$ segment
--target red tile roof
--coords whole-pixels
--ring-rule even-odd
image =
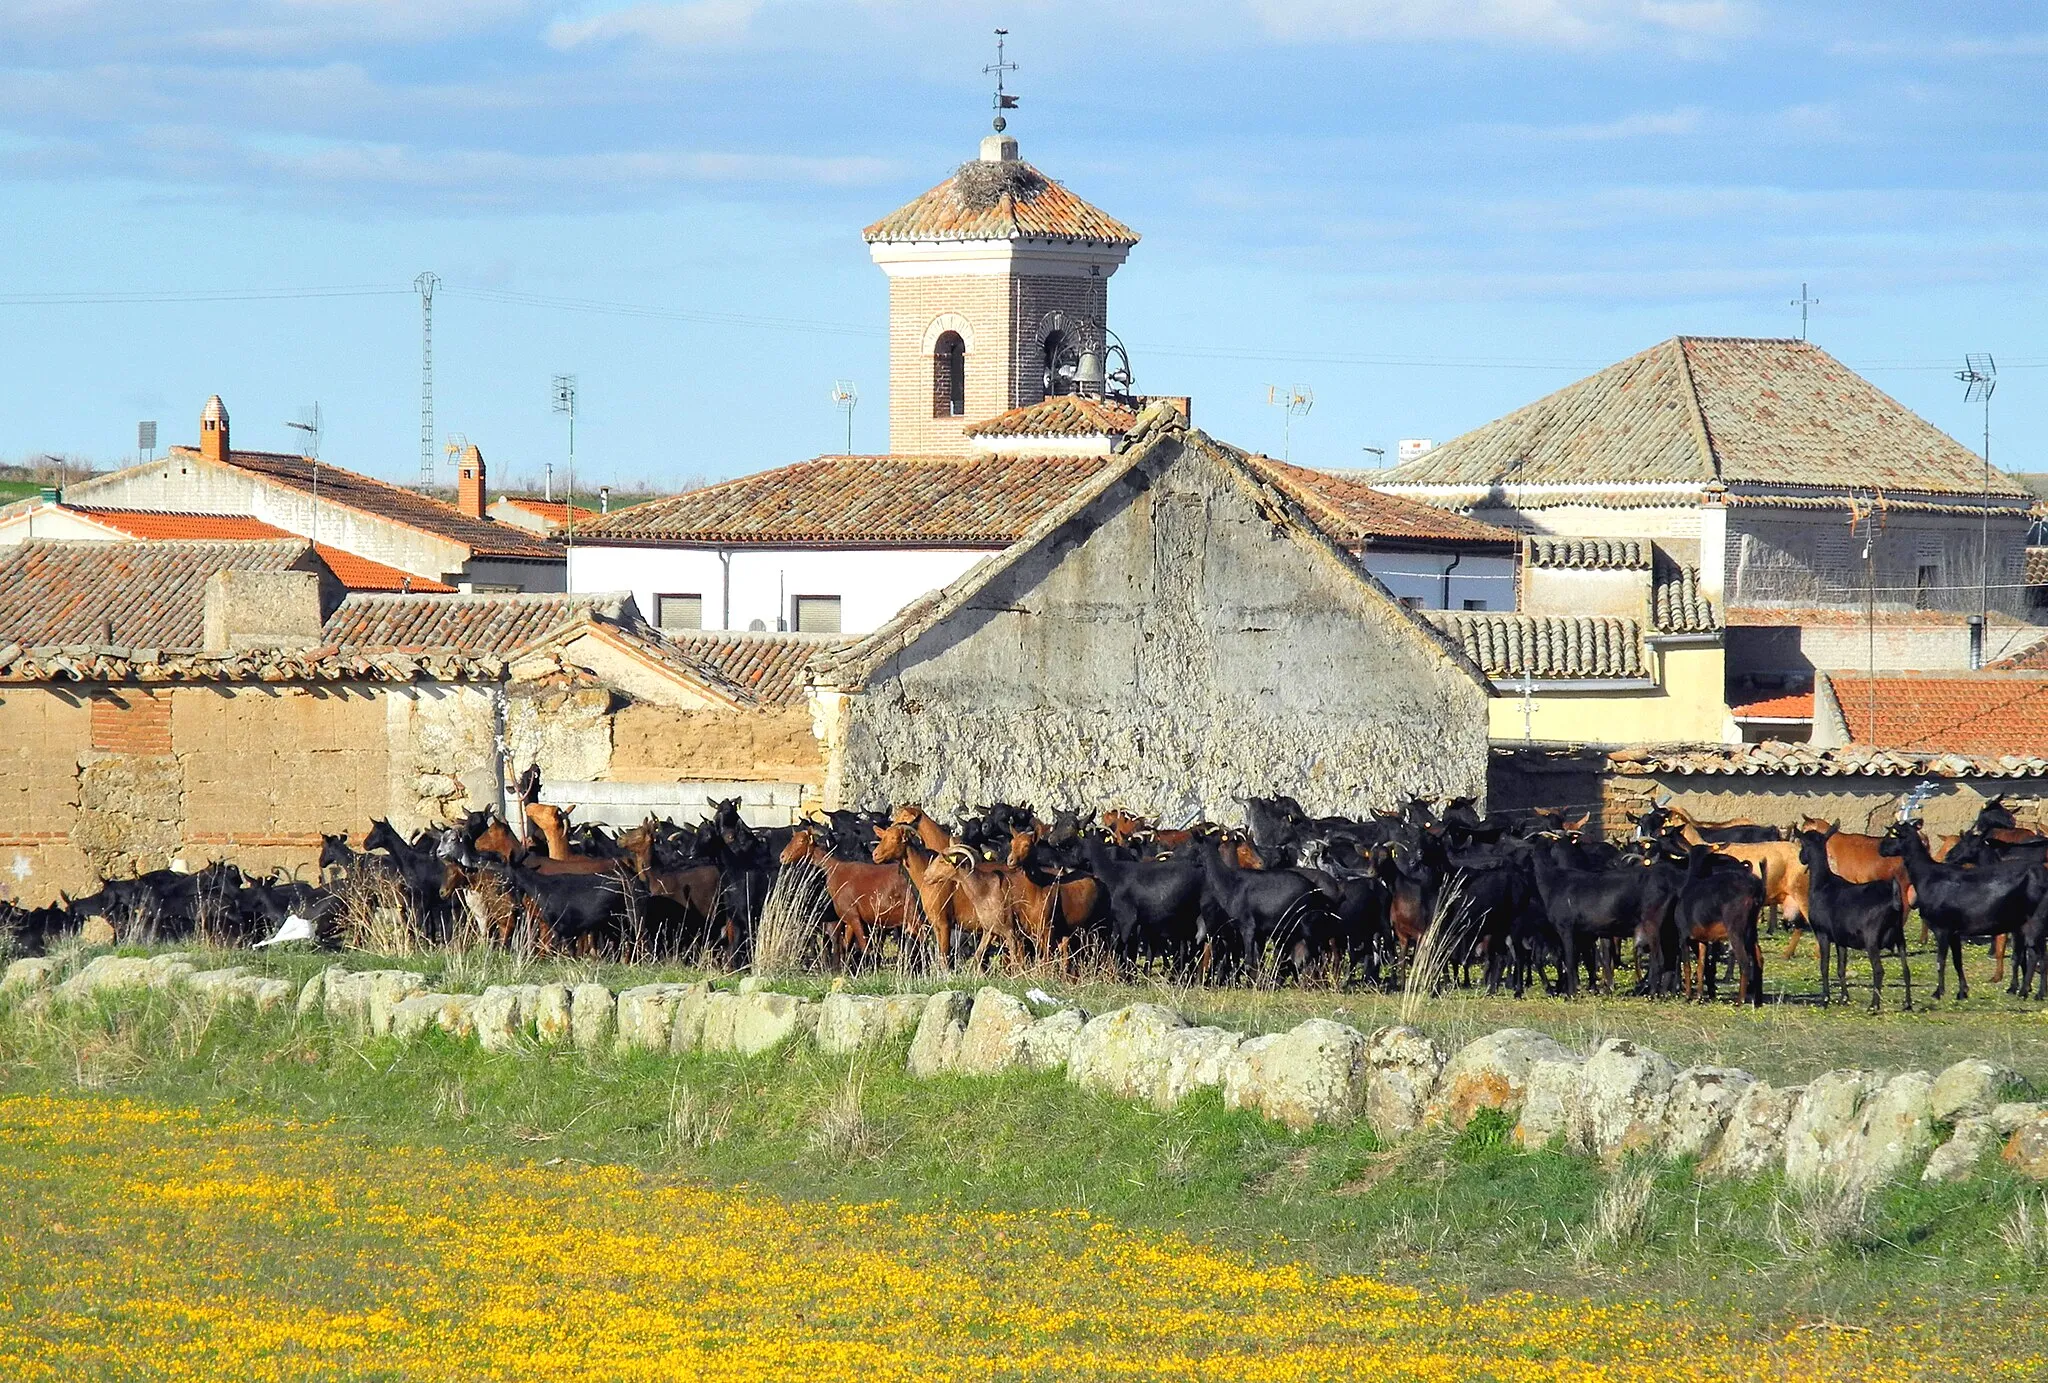
[[[1785,720],[1809,720],[1813,719],[1814,693],[1809,691],[1790,693],[1750,701],[1730,706],[1730,714],[1734,719]]]
[[[624,602],[618,595],[557,595],[540,594],[456,595],[351,595],[344,600],[324,626],[323,638],[330,647],[358,650],[394,650],[407,653],[446,652],[465,656],[504,655],[576,621],[595,618],[619,619]]]
[[[1999,756],[2048,754],[2048,676],[1982,672],[1942,674],[1878,674],[1875,678],[1853,673],[1826,674],[1853,742],[1895,749]]]
[[[501,504],[524,511],[545,523],[550,533],[566,527],[573,507],[565,502],[556,502],[520,496],[504,495],[493,501],[491,508]],[[584,523],[600,516],[598,511],[577,504],[572,510],[579,529]]]
[[[71,644],[192,651],[203,646],[205,582],[221,570],[283,571],[316,569],[309,543],[295,538],[288,541],[166,542],[28,541],[0,558],[0,644],[16,643],[30,647]]]
[[[561,562],[565,559],[561,548],[514,526],[468,516],[449,503],[325,463],[316,464],[302,455],[233,451],[226,460],[231,467],[311,495],[316,489],[323,502],[350,508],[463,544],[476,556]],[[197,449],[174,446],[171,453],[187,459],[198,457]]]
[[[455,587],[420,576],[317,542],[314,547],[322,560],[346,589],[352,592],[377,593],[453,593]]]
[[[1589,485],[1653,482],[1774,486],[1978,496],[1984,484],[1982,459],[1816,346],[1797,340],[1684,337],[1672,338],[1445,444],[1390,473],[1385,483],[1398,486]],[[2016,481],[1994,470],[1990,494],[2000,500],[2031,498]]]
[[[265,541],[294,540],[299,536],[251,516],[186,513],[64,505],[65,509],[134,539],[180,541]]]
[[[1012,542],[1108,464],[1109,457],[951,456],[827,456],[618,510],[577,530],[588,542],[662,542],[873,546],[916,545],[999,547]]]
[[[1120,437],[1130,431],[1138,417],[1135,409],[1113,402],[1074,395],[1056,395],[963,428],[966,436],[1033,436],[1048,437],[1103,436]]]
[[[1517,533],[1442,509],[1389,495],[1355,478],[1296,466],[1262,456],[1246,456],[1247,464],[1283,490],[1338,542],[1349,547],[1405,541],[1439,544],[1478,544],[1514,546],[1520,541]]]
[[[866,242],[1044,239],[1100,243],[1127,247],[1138,243],[1138,234],[1021,160],[999,163],[976,160],[962,165],[953,176],[864,230]]]
[[[659,640],[679,653],[685,661],[704,664],[719,676],[745,690],[761,705],[788,706],[803,704],[806,698],[804,668],[818,654],[849,646],[854,640],[830,636],[783,633],[705,632],[678,633],[670,630]]]

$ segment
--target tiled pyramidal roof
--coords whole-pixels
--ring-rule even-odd
[[[1052,396],[969,425],[962,430],[966,436],[1023,436],[1044,437],[1121,436],[1128,433],[1136,421],[1136,410],[1110,401],[1070,394]]]
[[[994,240],[1043,240],[1098,243],[1127,247],[1138,243],[1138,234],[1023,161],[996,162],[977,160],[963,164],[955,174],[904,206],[867,227],[863,233],[867,242]]]
[[[1812,344],[1796,340],[1674,337],[1462,436],[1389,473],[1390,486],[1609,485],[1654,483],[1747,485],[1980,496],[1985,485],[1981,458]],[[2001,501],[2029,498],[2017,481],[1993,471],[1990,494]]]
[[[1641,679],[1647,677],[1639,622],[1625,618],[1541,616],[1504,612],[1427,611],[1427,617],[1462,646],[1468,657],[1497,684],[1517,679],[1562,680]]]

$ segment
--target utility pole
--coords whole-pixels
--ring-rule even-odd
[[[440,283],[437,275],[428,271],[418,274],[413,285],[421,300],[422,316],[422,390],[419,488],[424,492],[432,489],[436,482],[434,444],[432,345],[432,318],[433,296]]]

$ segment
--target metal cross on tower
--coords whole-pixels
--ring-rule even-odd
[[[1017,64],[1006,61],[1005,54],[1006,29],[999,28],[994,31],[998,41],[997,62],[983,67],[984,74],[993,74],[996,79],[996,87],[993,98],[993,107],[996,112],[993,127],[999,133],[1006,129],[1007,122],[1002,112],[1018,107],[1019,98],[1005,91],[1005,74],[1019,70]]]
[[[1799,307],[1801,312],[1801,334],[1800,338],[1803,342],[1808,339],[1808,316],[1810,307],[1819,305],[1819,300],[1810,297],[1807,283],[1802,282],[1801,298],[1792,301],[1790,305]]]

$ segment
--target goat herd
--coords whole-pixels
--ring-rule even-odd
[[[1700,822],[1669,806],[1647,810],[1628,841],[1607,841],[1555,812],[1480,816],[1468,798],[1437,812],[1423,802],[1367,819],[1311,816],[1289,797],[1246,800],[1247,829],[1158,827],[1125,812],[1037,814],[1001,803],[948,827],[912,805],[879,812],[838,811],[788,827],[752,827],[729,800],[693,826],[654,819],[616,834],[540,802],[533,774],[522,785],[519,830],[491,811],[410,839],[380,820],[355,850],[344,835],[324,837],[320,883],[246,877],[231,863],[107,882],[92,896],[31,910],[0,904],[16,950],[32,953],[97,916],[123,936],[240,945],[289,935],[334,943],[371,895],[431,944],[476,937],[641,960],[709,951],[736,965],[807,880],[815,903],[819,960],[855,968],[892,956],[1070,966],[1083,956],[1213,983],[1307,977],[1390,985],[1427,966],[1427,983],[1470,983],[1573,994],[1580,980],[1611,991],[1624,942],[1631,942],[1635,992],[1716,998],[1722,972],[1732,970],[1739,1003],[1763,1003],[1760,920],[1768,907],[1797,936],[1810,929],[1821,947],[1821,1002],[1846,989],[1849,952],[1868,957],[1871,1008],[1881,1006],[1885,956],[1896,952],[1910,1008],[1906,918],[1915,907],[1935,942],[1938,1000],[1952,963],[1964,999],[1963,942],[1992,941],[2002,974],[2008,943],[2015,955],[2010,990],[2048,999],[2048,838],[2021,829],[2002,801],[1989,804],[1966,833],[1929,841],[1910,818],[1873,837],[1810,819],[1791,832],[1747,822]]]

